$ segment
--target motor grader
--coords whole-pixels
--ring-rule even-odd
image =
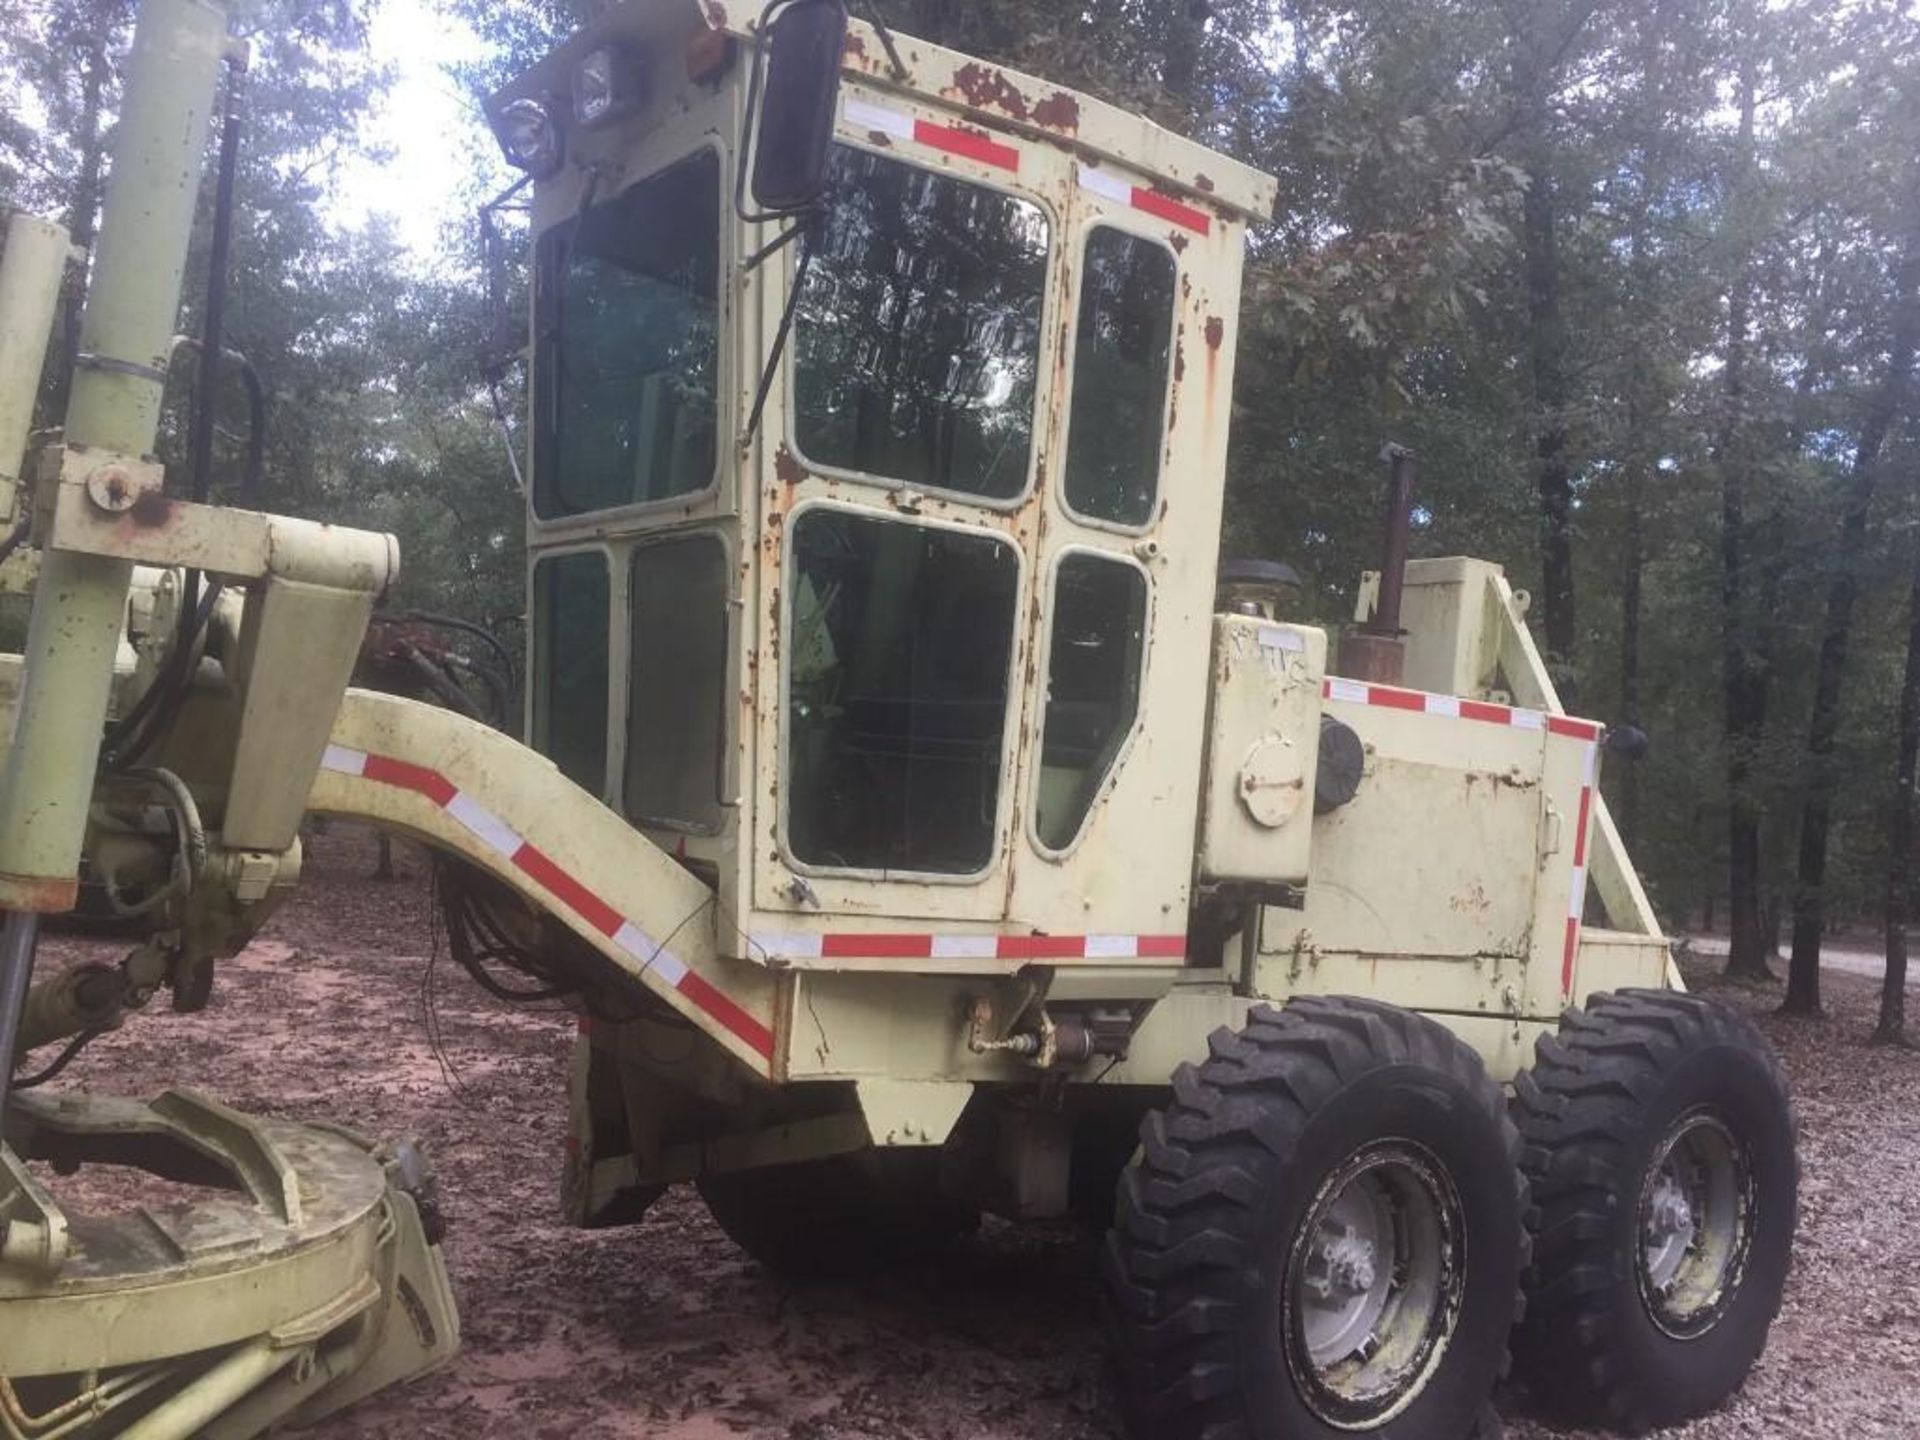
[[[531,236],[526,744],[446,707],[349,687],[366,629],[399,563],[393,538],[215,502],[205,480],[213,393],[239,368],[220,331],[238,56],[219,11],[196,0],[143,0],[64,428],[27,437],[67,237],[17,217],[0,264],[0,435],[10,587],[33,597],[25,653],[0,663],[8,745],[0,778],[0,1435],[241,1436],[317,1420],[453,1354],[459,1331],[425,1158],[324,1124],[250,1118],[186,1087],[127,1101],[34,1083],[165,989],[179,1010],[218,1002],[218,973],[298,881],[306,816],[347,816],[430,848],[454,956],[482,977],[524,971],[578,1007],[561,1204],[579,1226],[632,1224],[666,1185],[693,1182],[730,1238],[774,1270],[815,1277],[906,1258],[995,1215],[1101,1227],[1123,1414],[1137,1436],[1460,1440],[1483,1429],[1510,1350],[1540,1403],[1631,1431],[1704,1412],[1742,1383],[1780,1302],[1797,1205],[1793,1126],[1780,1071],[1750,1024],[1685,992],[1597,785],[1616,732],[1564,712],[1502,570],[1470,558],[1407,560],[1403,523],[1340,634],[1294,619],[1282,566],[1218,561],[1242,260],[1249,230],[1286,202],[1268,176],[1092,98],[849,18],[829,0],[627,0],[492,98],[487,115],[522,180]],[[40,920],[73,907],[82,873],[140,934],[120,965],[34,966]],[[229,72],[203,333],[172,338],[221,69]],[[215,1189],[211,1202],[91,1209],[74,1176],[105,1165]],[[169,474],[152,455],[169,366],[198,371],[188,462]],[[1392,513],[1403,519],[1412,458],[1395,454]]]

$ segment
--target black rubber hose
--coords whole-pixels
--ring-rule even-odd
[[[492,650],[506,676],[512,677],[515,669],[511,656],[501,641],[482,625],[460,618],[432,611],[411,610],[394,618],[399,623],[417,623],[460,631],[478,639]]]

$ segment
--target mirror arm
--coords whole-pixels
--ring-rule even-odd
[[[791,243],[803,233],[806,224],[803,220],[777,235],[774,239],[752,253],[742,264],[743,274],[750,274],[768,259]]]
[[[755,397],[743,436],[743,444],[750,443],[758,429],[780,360],[787,346],[799,302],[813,254],[812,248],[802,241],[788,298],[756,388]],[[804,225],[795,225],[788,235],[800,235],[804,229]]]
[[[892,33],[881,12],[879,0],[863,0],[861,8],[874,28],[886,55],[895,81],[903,81],[909,77],[909,71],[902,59]]]

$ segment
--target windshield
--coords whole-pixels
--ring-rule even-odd
[[[812,226],[795,327],[795,438],[800,452],[815,464],[923,487],[1007,500],[1023,492],[1029,474],[1049,226],[1039,206],[1002,192],[866,151],[840,147],[831,161],[829,205]]]
[[[720,165],[716,151],[702,150],[542,234],[539,240],[535,400],[536,438],[534,505],[538,517],[550,519],[689,495],[710,485],[716,465]]]

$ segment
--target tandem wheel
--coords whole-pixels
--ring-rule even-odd
[[[1685,993],[1631,990],[1594,996],[1585,1010],[1568,1011],[1558,1035],[1541,1039],[1536,1066],[1516,1082],[1515,1111],[1526,1145],[1523,1159],[1537,1211],[1526,1317],[1515,1336],[1516,1362],[1541,1402],[1570,1416],[1633,1433],[1690,1419],[1718,1406],[1742,1384],[1763,1347],[1782,1298],[1797,1215],[1797,1165],[1793,1119],[1782,1071],[1752,1022],[1715,1002]]]
[[[1117,1221],[1105,1257],[1125,1421],[1136,1440],[1323,1440],[1352,1436],[1461,1440],[1498,1434],[1488,1397],[1504,1370],[1526,1248],[1526,1189],[1507,1105],[1476,1054],[1437,1022],[1387,1004],[1348,998],[1299,998],[1280,1010],[1256,1007],[1241,1030],[1215,1032],[1206,1061],[1176,1071],[1173,1103],[1146,1120],[1141,1153],[1122,1179]]]

